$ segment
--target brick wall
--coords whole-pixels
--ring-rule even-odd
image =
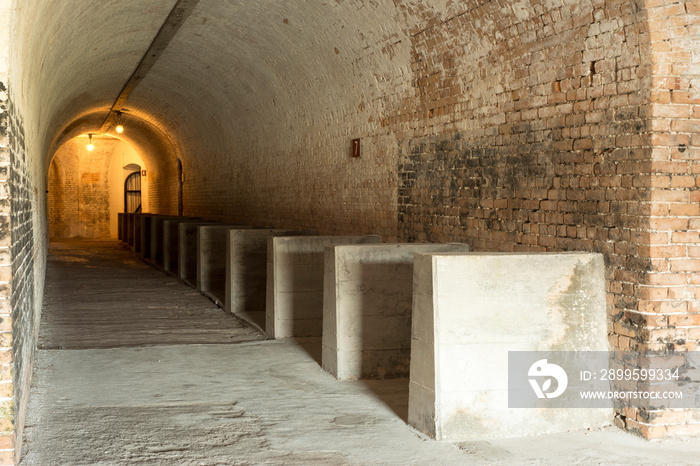
[[[0,35],[0,465],[15,464],[15,451],[17,430],[16,421],[21,421],[22,407],[17,404],[19,387],[18,383],[27,382],[20,377],[27,376],[25,371],[19,377],[15,377],[23,368],[22,362],[15,356],[19,338],[15,333],[14,314],[15,295],[12,290],[15,283],[11,227],[12,223],[11,170],[12,153],[15,140],[11,135],[14,131],[13,120],[10,116],[8,65],[9,40],[7,31]],[[10,6],[8,1],[4,0],[0,2],[0,30],[8,31]]]
[[[79,160],[78,153],[64,151],[58,153],[51,162],[48,174],[48,200],[49,231],[50,237],[59,238],[67,238],[79,235],[81,228],[79,217],[79,203],[78,199],[80,174],[79,173]]]
[[[166,215],[178,215],[178,193],[177,170],[174,157],[170,158],[171,153],[166,153],[168,156],[157,157],[155,162],[150,163],[145,155],[144,158],[148,167],[147,176],[144,181],[148,183],[148,211],[154,213]],[[223,180],[222,183],[226,184],[230,183],[230,180]]]
[[[338,101],[329,98],[322,77],[288,89],[314,89],[302,98],[277,95],[278,101],[257,102],[266,111],[264,119],[243,122],[232,147],[184,158],[186,214],[283,227],[317,228],[322,233],[380,233],[386,241],[465,241],[478,251],[593,251],[605,254],[611,346],[627,350],[694,350],[700,335],[697,283],[700,270],[696,152],[697,27],[697,2],[535,0],[507,2],[455,2],[450,5],[395,1],[402,30],[397,34],[390,24],[370,42],[357,47],[349,72],[359,81],[371,69],[377,80],[359,94],[338,83]],[[700,417],[695,412],[619,407],[617,424],[648,437],[700,431]],[[363,158],[349,158],[350,138],[362,137]],[[395,66],[370,68],[385,59]]]
[[[465,240],[478,250],[512,251],[586,250],[606,254],[611,347],[635,351],[656,350],[669,352],[695,350],[700,336],[697,282],[700,200],[697,191],[696,106],[698,102],[697,3],[595,1],[566,3],[549,10],[536,1],[530,9],[503,16],[500,6],[492,1],[447,21],[435,21],[426,9],[419,12],[431,26],[413,33],[415,95],[386,121],[398,133],[405,117],[423,122],[417,136],[402,142],[399,163],[399,237],[408,240],[450,241]],[[671,410],[652,405],[646,407],[628,406],[617,409],[616,424],[650,438],[700,431],[698,410]],[[495,39],[488,43],[467,41],[478,33]]]
[[[11,300],[12,343],[11,350],[13,381],[13,416],[2,416],[5,421],[12,419],[14,425],[5,424],[5,429],[13,429],[16,436],[14,453],[18,459],[31,378],[31,374],[38,335],[40,313],[43,291],[43,272],[45,268],[45,222],[38,220],[42,213],[40,209],[39,190],[32,175],[32,163],[28,156],[22,119],[14,106],[10,105],[10,204],[11,220],[10,224],[11,240]]]
[[[650,161],[645,166],[643,181],[649,190],[649,201],[644,212],[649,216],[647,228],[641,233],[642,240],[637,252],[643,268],[638,275],[627,280],[636,279],[637,307],[627,306],[619,315],[614,328],[618,347],[642,350],[677,351],[697,351],[700,338],[700,193],[699,137],[700,117],[700,1],[679,2],[651,0],[646,2],[652,63],[650,88],[652,104],[645,113],[649,127],[648,143],[651,147]],[[700,433],[700,410],[671,410],[652,407],[648,409],[626,408],[619,419],[620,425],[640,432],[647,437]]]
[[[15,431],[13,423],[14,400],[12,366],[13,357],[12,344],[12,322],[11,285],[12,275],[10,219],[11,212],[9,179],[10,173],[10,153],[9,118],[7,92],[7,80],[0,80],[0,464],[12,464],[15,440],[14,435]]]
[[[651,147],[647,115],[651,60],[644,52],[648,42],[645,11],[635,2],[561,2],[554,9],[533,1],[533,8],[505,10],[493,1],[445,21],[433,21],[429,9],[417,11],[431,26],[412,34],[415,94],[385,121],[395,129],[406,115],[422,123],[415,137],[402,141],[399,163],[399,234],[402,239],[425,241],[467,241],[477,250],[500,251],[540,251],[575,250],[605,253],[609,310],[616,327],[611,327],[611,345],[629,350],[630,345],[621,339],[617,328],[627,315],[638,315],[638,288],[650,263],[638,254],[647,244]]]

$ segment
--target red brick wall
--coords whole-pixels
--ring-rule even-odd
[[[637,309],[626,311],[615,325],[618,346],[642,350],[697,351],[700,338],[700,195],[698,135],[700,110],[700,46],[697,39],[700,35],[700,1],[679,2],[651,0],[646,2],[652,63],[651,94],[652,105],[645,114],[648,119],[651,156],[644,180],[649,189],[649,202],[645,213],[649,215],[648,227],[644,232],[644,243],[637,251],[646,268],[639,276],[637,294]],[[647,438],[681,434],[696,434],[700,432],[700,415],[697,410],[632,409],[624,410],[626,428],[639,429]]]
[[[431,20],[430,12],[418,7],[430,26],[415,32],[412,36],[415,93],[383,122],[396,133],[401,133],[407,119],[420,122],[413,138],[403,141],[399,166],[399,237],[406,240],[467,241],[477,250],[512,251],[581,250],[605,253],[612,347],[627,350],[694,351],[700,336],[700,252],[697,148],[699,68],[697,64],[698,3],[597,1],[589,8],[578,2],[548,10],[538,2],[530,2],[534,9],[511,15],[493,1],[445,21]],[[700,432],[700,417],[694,411],[631,407],[618,410],[617,424],[648,437]]]

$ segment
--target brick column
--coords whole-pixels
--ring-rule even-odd
[[[641,276],[638,289],[638,312],[616,324],[615,331],[622,346],[641,351],[647,350],[671,352],[697,351],[700,338],[700,189],[700,165],[697,161],[700,156],[700,44],[697,38],[700,27],[700,1],[677,2],[648,0],[646,4],[652,65],[651,90],[651,106],[649,112],[650,144],[652,148],[648,184],[650,193],[648,229],[645,233],[647,246],[640,247],[639,257],[648,263],[647,273]],[[623,410],[616,422],[623,427],[635,431],[648,438],[700,433],[700,409],[641,409],[630,407]]]

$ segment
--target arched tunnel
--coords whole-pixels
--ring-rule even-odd
[[[163,451],[193,449],[203,463],[258,450],[248,461],[287,464],[405,464],[509,461],[504,453],[530,442],[503,438],[596,427],[594,438],[610,441],[621,462],[635,436],[672,441],[700,433],[698,405],[616,400],[599,425],[575,416],[547,414],[530,430],[510,429],[525,411],[501,405],[468,384],[478,376],[454,368],[458,361],[491,361],[488,351],[542,350],[616,353],[609,366],[651,374],[657,356],[690,375],[671,380],[687,396],[699,387],[691,369],[700,338],[700,169],[697,162],[700,121],[700,7],[696,1],[606,0],[339,0],[327,1],[101,0],[0,0],[0,386],[0,458],[7,464],[47,464],[40,447],[59,448],[38,426],[54,422],[30,406],[63,402],[63,398],[36,399],[66,359],[96,372],[72,373],[88,401],[65,401],[75,409],[61,412],[77,424],[82,417],[99,419],[94,436],[70,438],[97,452],[115,414],[91,390],[91,376],[125,391],[114,403],[135,411],[148,390],[126,386],[105,368],[120,360],[134,381],[153,370],[149,356],[177,374],[170,357],[199,368],[189,391],[202,391],[199,408],[177,378],[152,379],[181,388],[144,410],[154,420],[164,408],[177,418],[206,419],[242,433],[240,442],[228,443],[214,427],[191,435],[226,446],[210,456],[194,447],[177,447],[177,437],[133,447],[133,456],[94,456],[93,461],[186,461]],[[319,301],[324,316],[316,343],[337,351],[334,362],[286,359],[274,351],[292,354],[307,340],[269,340],[235,318],[230,289],[222,312],[207,300],[209,324],[191,318],[200,296],[174,278],[159,275],[117,239],[117,214],[128,214],[126,179],[132,173],[141,173],[135,228],[176,219],[196,219],[197,249],[211,225],[272,231],[265,254],[275,267],[273,236],[296,231],[321,237],[366,238],[409,252],[411,292],[401,299],[388,292],[356,298],[368,310],[408,302],[398,324],[363,316],[358,345],[377,329],[408,331],[411,374],[432,370],[434,387],[408,373],[408,363],[385,356],[387,367],[406,366],[402,377],[390,380],[386,366],[356,386],[306,380],[290,367],[340,370],[341,280],[351,249],[325,245],[325,280],[339,280]],[[429,328],[431,340],[461,332],[457,345],[479,347],[478,353],[445,348],[452,358],[416,362]],[[423,450],[401,436],[405,457],[368,439],[398,420],[409,436],[434,437]],[[219,381],[215,373],[227,373],[223,353],[206,353],[215,347],[236,348],[271,379],[255,378],[243,364]],[[260,388],[274,383],[301,392],[305,384],[349,407],[344,410],[304,402],[314,391],[295,397]],[[653,461],[675,449],[681,463],[697,442],[662,445],[641,442],[632,448]],[[566,444],[546,436],[561,447],[546,457],[547,443],[538,443],[526,458],[557,461],[567,456]],[[307,432],[296,445],[271,412],[282,408],[290,428]],[[276,402],[250,401],[235,382],[236,378]],[[400,269],[388,267],[370,278],[372,291]],[[350,442],[376,453],[374,460],[337,440],[346,428]],[[233,258],[232,232],[226,247],[196,254]],[[436,316],[446,303],[458,303],[451,325]],[[218,403],[208,380],[233,386]],[[451,254],[467,268],[441,275]],[[434,321],[416,317],[431,295]],[[455,380],[470,387],[439,393],[437,387]],[[481,440],[504,442],[489,453],[477,450]],[[113,276],[127,294],[119,295],[100,276]],[[162,332],[181,335],[168,354]],[[491,298],[477,298],[496,283],[505,287]],[[584,262],[554,278],[572,257]],[[366,387],[378,406],[355,398]],[[431,401],[419,408],[414,394],[422,390]],[[467,277],[441,294],[436,290],[457,277]],[[421,289],[422,264],[434,280]],[[132,440],[116,435],[112,448],[123,448]],[[330,298],[338,322],[327,323]],[[457,442],[458,451],[447,450],[439,439]],[[98,326],[114,318],[115,331]],[[214,272],[231,280],[230,267]],[[637,378],[624,386],[643,390]],[[594,448],[595,459],[611,452]],[[541,295],[542,305],[526,304]],[[434,382],[444,369],[446,382]]]

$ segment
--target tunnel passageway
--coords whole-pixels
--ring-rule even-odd
[[[156,395],[129,398],[140,377],[154,380],[149,392],[192,407],[211,386],[200,386],[202,369],[222,378],[216,392],[225,403],[241,401],[226,390],[245,379],[250,393],[270,385],[289,401],[297,389],[309,402],[278,416],[274,406],[255,405],[278,420],[304,408],[319,413],[309,433],[341,416],[340,430],[362,445],[348,424],[356,423],[373,435],[379,462],[406,464],[405,458],[386,453],[385,422],[411,432],[392,408],[380,422],[372,409],[370,421],[346,420],[333,404],[320,409],[306,379],[281,380],[275,368],[305,364],[321,380],[315,360],[293,341],[268,342],[178,282],[149,269],[111,242],[49,243],[52,238],[117,238],[118,212],[139,210],[132,198],[141,197],[141,213],[288,230],[316,230],[320,236],[377,236],[385,243],[460,243],[481,254],[587,253],[604,255],[605,302],[594,313],[600,323],[607,318],[599,349],[630,351],[631,371],[649,369],[646,351],[694,352],[700,348],[700,110],[700,2],[539,0],[390,0],[284,1],[274,0],[0,0],[0,272],[0,455],[0,466],[20,462],[31,379],[61,381],[69,391],[77,378],[96,386],[121,371],[125,374],[123,400],[95,395],[91,403],[147,403]],[[619,428],[652,439],[700,434],[700,407],[684,409],[627,398],[609,418]],[[437,377],[458,374],[475,381],[488,380],[477,367],[453,369],[468,357],[447,351],[445,364],[436,364],[432,346],[425,366]],[[483,325],[485,336],[502,323],[514,331],[495,344],[515,351],[521,336],[529,339],[541,331],[523,329],[511,317]],[[489,422],[513,424],[520,415],[475,415],[468,404],[456,410],[478,419],[454,421],[487,435]],[[89,366],[90,372],[53,373],[47,358]],[[320,444],[305,451],[329,450],[347,459],[355,450],[313,438]],[[364,328],[408,329],[408,311],[389,325],[380,320]],[[340,389],[366,390],[369,385],[328,383],[326,390],[336,396]],[[587,329],[576,314],[567,313],[560,327]],[[455,344],[473,345],[470,333],[455,325]],[[187,396],[170,398],[163,390],[191,383]],[[199,289],[217,296],[219,283],[199,282]],[[575,419],[561,416],[564,429],[578,429]],[[436,328],[429,319],[416,324],[417,332]],[[150,448],[173,452],[170,439]],[[488,373],[502,382],[505,372],[490,367]],[[179,463],[156,453],[151,462]],[[158,362],[157,354],[175,358],[170,366]],[[209,368],[208,359],[219,357],[222,365]],[[537,432],[553,432],[549,419]],[[98,444],[77,441],[78,449]],[[407,336],[399,350],[407,355]],[[50,373],[36,372],[34,361]]]

